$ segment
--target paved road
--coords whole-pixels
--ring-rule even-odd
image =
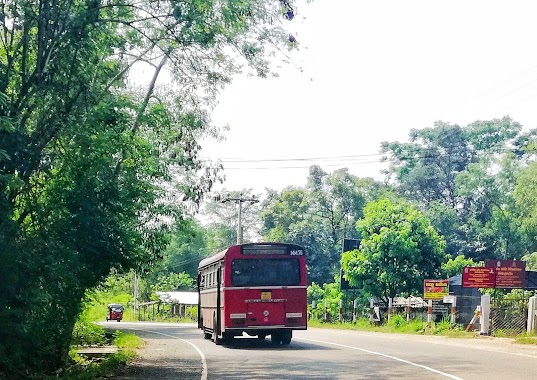
[[[118,378],[122,380],[147,379],[198,379],[202,380],[227,379],[396,379],[471,379],[501,380],[537,379],[537,346],[514,345],[509,339],[483,337],[478,339],[450,339],[442,337],[373,333],[325,329],[312,329],[295,332],[292,343],[288,346],[273,347],[269,338],[263,341],[248,337],[236,339],[231,345],[218,346],[208,340],[203,340],[203,335],[193,324],[119,323],[102,323],[113,328],[132,329],[149,342],[141,352],[142,358]]]

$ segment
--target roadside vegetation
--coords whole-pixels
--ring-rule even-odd
[[[42,374],[28,376],[32,379],[49,380],[55,379],[68,380],[91,380],[108,377],[115,373],[137,357],[136,349],[143,347],[143,340],[133,333],[127,333],[117,330],[105,328],[93,322],[92,317],[92,308],[88,306],[76,322],[73,333],[70,349],[66,361],[66,365],[54,375],[48,375]],[[97,349],[106,347],[117,348],[116,352],[99,355],[92,355],[88,356],[82,353],[79,353],[79,349],[87,347]]]
[[[97,344],[103,346],[108,345],[112,345],[118,348],[118,352],[105,355],[101,358],[93,359],[89,359],[82,354],[77,353],[77,347],[73,347],[69,352],[69,357],[68,362],[64,370],[60,371],[57,376],[39,377],[39,379],[48,380],[56,379],[69,380],[91,380],[101,378],[105,378],[115,373],[137,357],[136,349],[140,348],[144,345],[142,339],[131,333],[125,333],[117,331],[107,330],[100,328],[100,332],[98,335],[99,326],[93,329],[90,336],[82,338],[79,342],[93,345]]]
[[[324,322],[320,320],[311,320],[307,323],[309,327],[327,328],[349,330],[377,332],[390,333],[419,334],[417,335],[438,335],[456,338],[476,338],[476,332],[466,332],[463,325],[457,325],[453,326],[449,321],[445,321],[428,323],[420,319],[412,319],[408,321],[403,317],[399,315],[394,315],[386,324],[375,324],[366,318],[357,319],[356,323],[350,322]]]
[[[532,335],[522,334],[522,335],[515,338],[515,341],[520,344],[528,344],[537,345],[537,335]]]

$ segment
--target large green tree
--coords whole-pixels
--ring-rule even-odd
[[[318,166],[312,166],[305,188],[285,188],[281,193],[271,192],[262,206],[263,210],[261,214],[262,224],[261,234],[267,239],[292,242],[304,246],[307,252],[308,270],[308,281],[320,284],[332,282],[335,276],[339,273],[343,238],[351,238],[358,239],[359,235],[354,226],[357,220],[363,216],[363,207],[367,201],[375,199],[386,191],[385,187],[369,178],[359,178],[350,174],[347,169],[336,170],[332,173],[327,173]]]
[[[521,229],[527,233],[530,246],[526,254],[534,253],[537,248],[537,162],[534,161],[529,163],[529,165],[520,172],[517,178],[514,191],[514,198],[516,203],[519,208],[520,212]]]
[[[531,248],[531,242],[528,235],[522,227],[521,208],[516,204],[513,193],[517,177],[521,169],[521,164],[513,153],[507,153],[492,162],[488,159],[482,159],[477,163],[471,164],[466,171],[458,175],[456,181],[458,194],[465,199],[464,206],[459,209],[459,218],[464,221],[463,227],[465,231],[467,241],[461,246],[460,253],[477,260],[494,259],[518,259]]]
[[[508,117],[484,121],[477,121],[463,127],[440,122],[435,123],[434,127],[411,131],[409,143],[385,142],[382,147],[390,166],[386,173],[402,196],[417,203],[447,241],[447,252],[453,257],[461,254],[479,260],[487,258],[519,258],[529,247],[527,237],[520,228],[519,212],[512,195],[517,172],[527,158],[526,148],[535,136],[535,130],[524,132],[521,125]]]
[[[423,288],[423,280],[427,278],[437,278],[441,272],[441,264],[446,260],[444,239],[439,235],[426,217],[417,209],[404,201],[392,201],[385,199],[369,203],[364,209],[364,218],[357,223],[357,227],[361,235],[361,240],[358,250],[343,253],[342,261],[345,277],[351,284],[360,288],[369,295],[386,300],[402,294],[413,294],[420,293]]]
[[[85,0],[34,1],[4,2],[1,7],[0,44],[0,248],[0,319],[4,324],[0,332],[0,375],[57,370],[67,357],[71,331],[86,289],[96,285],[113,269],[145,268],[157,260],[165,241],[164,228],[197,204],[217,178],[216,167],[207,166],[199,157],[199,138],[206,134],[216,134],[208,115],[218,92],[245,63],[244,69],[265,77],[270,71],[267,55],[294,44],[280,22],[294,13],[289,2],[254,0],[163,1]],[[153,72],[145,88],[135,89],[126,86],[129,73],[143,64]],[[171,74],[166,80],[174,87],[167,91],[159,90],[157,84],[163,72]]]

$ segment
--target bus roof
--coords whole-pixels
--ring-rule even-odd
[[[264,246],[277,245],[295,247],[301,249],[301,247],[295,244],[290,243],[272,242],[259,242],[257,243],[247,243],[240,245],[234,245],[229,247],[224,250],[204,259],[199,263],[198,268],[201,268],[218,261],[224,258],[229,250],[235,247],[247,247]]]
[[[224,257],[227,252],[231,247],[230,247],[216,254],[206,258],[202,260],[201,261],[198,266],[198,268],[201,268],[214,262],[218,261]]]

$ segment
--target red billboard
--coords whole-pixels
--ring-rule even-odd
[[[464,267],[462,275],[462,288],[495,288],[496,273],[494,268],[478,267]]]
[[[485,267],[490,268],[494,268],[495,272],[496,272],[495,287],[500,288],[524,288],[525,282],[525,274],[526,262],[517,260],[485,260]]]

